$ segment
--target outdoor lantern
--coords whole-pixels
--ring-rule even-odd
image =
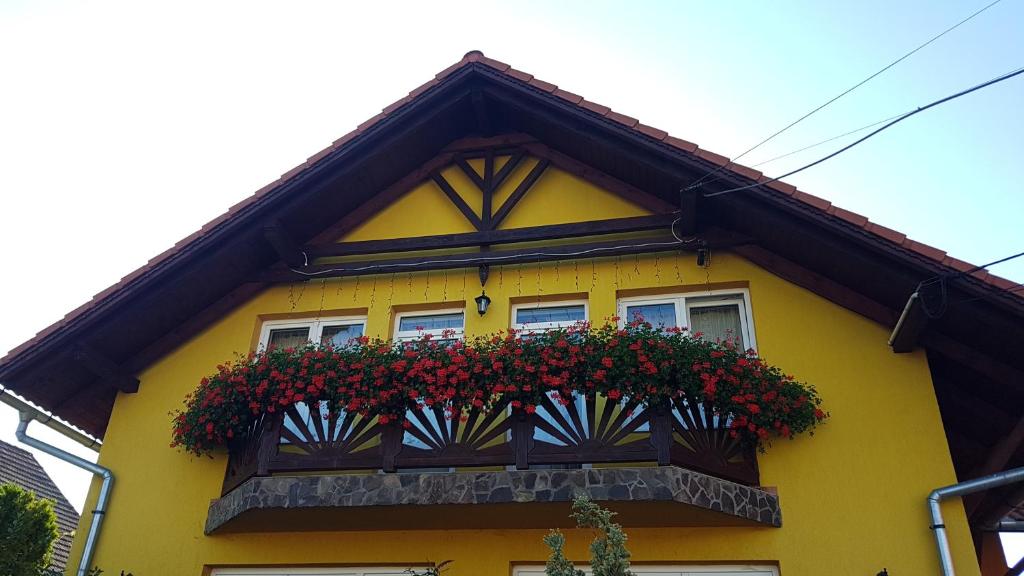
[[[485,291],[483,291],[480,296],[476,297],[475,300],[477,307],[478,312],[481,316],[485,314],[490,303],[491,299],[486,295]]]

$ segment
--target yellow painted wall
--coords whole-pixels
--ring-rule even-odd
[[[508,327],[511,298],[587,292],[593,321],[615,314],[617,290],[651,288],[699,290],[706,283],[745,282],[749,285],[758,349],[767,359],[818,388],[832,417],[814,436],[778,442],[759,458],[763,485],[777,487],[783,514],[782,528],[630,528],[630,548],[639,562],[778,562],[783,575],[873,576],[885,566],[893,576],[932,576],[939,571],[924,499],[929,490],[955,481],[924,354],[894,355],[886,345],[888,330],[728,253],[717,253],[709,270],[696,268],[692,255],[643,256],[495,267],[486,288],[494,303],[485,317],[475,314],[472,299],[481,291],[474,270],[372,276],[272,287],[143,372],[139,393],[118,396],[99,461],[118,477],[94,563],[108,572],[131,571],[138,576],[199,575],[210,565],[412,564],[453,559],[448,576],[506,575],[514,562],[544,562],[547,553],[540,530],[344,532],[203,535],[208,503],[219,495],[226,457],[195,458],[169,448],[171,412],[215,365],[250,347],[262,314],[298,313],[312,317],[357,309],[368,309],[368,334],[388,336],[391,306],[448,303],[466,307],[466,333],[471,336]],[[610,218],[646,213],[563,173],[544,177],[510,221],[518,226],[574,219]],[[399,230],[408,235],[468,231],[462,217],[432,185],[422,186],[351,234],[348,239],[387,238]],[[979,574],[960,502],[944,504],[959,575]],[[588,534],[569,532],[570,555],[585,560]],[[89,519],[86,513],[72,556],[77,559]],[[92,509],[96,484],[84,509]]]

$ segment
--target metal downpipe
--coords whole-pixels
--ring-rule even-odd
[[[1012,483],[1024,481],[1024,467],[1021,467],[933,490],[928,496],[927,500],[931,515],[932,524],[930,528],[934,531],[943,576],[955,576],[954,568],[945,525],[943,519],[940,504],[942,500],[952,497],[957,497]]]
[[[102,482],[95,508],[92,512],[92,519],[87,537],[83,549],[77,572],[77,576],[86,576],[88,572],[94,552],[102,523],[108,504],[114,478],[112,472],[106,468],[74,455],[27,435],[27,428],[29,424],[37,415],[36,411],[22,410],[16,432],[16,436],[19,441],[38,450],[93,473],[102,477]]]

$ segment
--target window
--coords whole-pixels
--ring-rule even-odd
[[[588,314],[586,301],[567,301],[569,302],[537,303],[513,305],[512,310],[512,326],[515,330],[525,332],[538,332],[556,328],[565,328],[587,319]]]
[[[632,564],[629,570],[638,576],[779,576],[778,570],[775,566],[751,565],[700,565],[696,564],[676,565],[640,565]],[[539,565],[535,566],[519,566],[514,569],[513,576],[545,576],[544,566]],[[587,576],[592,574],[590,568],[586,566],[579,566]]]
[[[322,319],[265,321],[262,327],[260,338],[260,348],[266,348],[272,346],[279,348],[299,347],[311,342],[323,344],[332,344],[337,347],[348,345],[353,339],[363,336],[365,329],[366,317],[335,317]]]
[[[329,576],[408,576],[409,567],[367,567],[309,568],[288,568],[277,567],[273,568],[216,568],[212,570],[211,576],[304,576],[308,575]],[[426,568],[420,567],[420,571]]]
[[[512,306],[512,326],[515,330],[528,334],[559,328],[567,328],[588,318],[587,301],[539,302]],[[534,440],[557,445],[563,444],[554,436],[538,428],[534,428]],[[537,406],[536,413],[538,417],[552,423],[558,429],[563,429],[545,406]],[[585,397],[577,395],[574,399],[573,406],[574,411],[586,418]],[[531,465],[536,469],[579,469],[581,464]],[[556,403],[555,407],[567,421],[571,421],[569,414],[570,408]],[[588,427],[584,424],[584,431]]]
[[[453,309],[440,311],[426,312],[417,312],[401,313],[397,315],[394,336],[395,341],[415,341],[426,335],[430,335],[435,339],[441,339],[446,334],[452,334],[446,340],[453,340],[462,339],[464,332],[464,310]]]
[[[624,324],[639,318],[663,329],[677,327],[686,329],[692,333],[701,333],[709,340],[739,339],[742,349],[756,348],[749,303],[749,293],[745,291],[724,291],[705,292],[693,295],[674,295],[662,297],[648,297],[622,298],[619,303],[619,316]]]

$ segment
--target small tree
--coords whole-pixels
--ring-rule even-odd
[[[629,563],[630,554],[625,545],[627,538],[620,525],[611,521],[615,513],[603,508],[589,500],[586,496],[578,496],[573,502],[571,516],[580,528],[594,528],[601,532],[590,545],[591,557],[591,568],[594,576],[635,576],[629,570]],[[565,557],[563,552],[565,540],[564,535],[557,529],[552,531],[544,538],[544,542],[552,551],[545,569],[547,576],[584,576],[584,572],[578,569]]]
[[[35,494],[13,484],[0,484],[0,574],[15,576],[37,576],[49,565],[53,542],[58,538],[59,534],[52,502],[42,498],[37,498]]]

